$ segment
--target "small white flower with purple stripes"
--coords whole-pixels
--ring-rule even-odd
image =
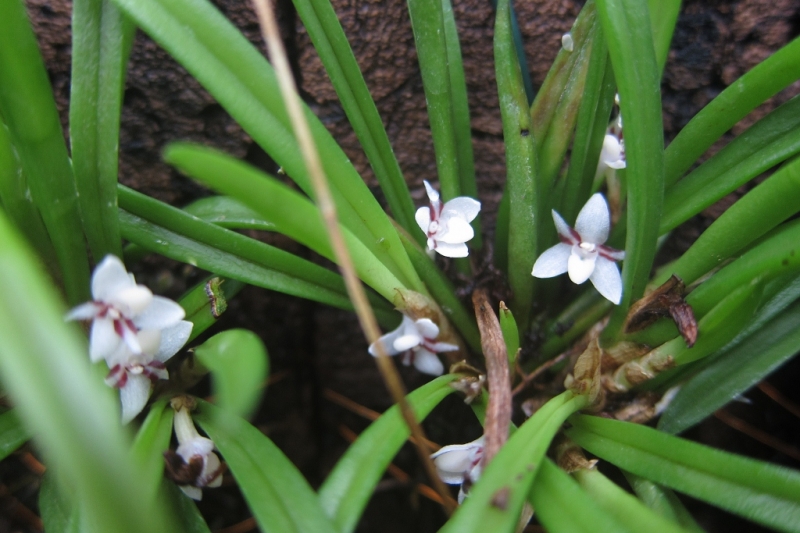
[[[188,407],[179,405],[175,411],[174,420],[174,429],[178,442],[176,453],[186,466],[196,465],[200,467],[196,470],[188,469],[194,473],[191,479],[186,480],[189,484],[180,484],[179,487],[186,495],[195,500],[202,500],[202,488],[206,487],[211,488],[219,487],[222,483],[223,473],[225,469],[217,454],[213,452],[215,445],[213,441],[199,434],[190,415]]]
[[[471,485],[478,480],[483,469],[484,437],[479,438],[467,444],[445,446],[431,456],[439,476],[444,483],[453,485],[460,484],[461,488],[458,497],[458,502],[462,503]]]
[[[403,314],[403,320],[398,328],[384,335],[369,347],[369,353],[374,356],[378,356],[376,344],[381,343],[387,356],[403,354],[402,363],[407,366],[412,364],[421,372],[433,375],[441,375],[444,371],[444,366],[435,354],[440,352],[455,351],[459,349],[458,345],[435,341],[439,334],[439,327],[432,320],[425,318],[414,320]]]
[[[474,231],[470,224],[477,216],[481,207],[480,202],[472,198],[463,196],[451,199],[442,205],[439,193],[425,180],[424,183],[429,200],[429,206],[419,208],[415,214],[415,219],[422,230],[426,234],[428,249],[436,252],[446,257],[456,258],[468,256],[469,250],[465,243],[474,237]]]
[[[607,203],[601,193],[595,193],[578,213],[575,229],[571,228],[554,209],[552,214],[561,242],[550,248],[540,255],[533,267],[532,275],[539,278],[550,278],[567,272],[574,283],[581,284],[589,279],[601,295],[617,305],[621,302],[622,286],[621,276],[615,262],[624,259],[626,253],[604,245],[610,230],[610,217]]]

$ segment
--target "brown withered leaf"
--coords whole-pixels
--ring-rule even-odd
[[[601,363],[603,350],[599,345],[599,341],[595,338],[589,344],[586,349],[578,358],[574,366],[572,373],[565,378],[564,386],[578,395],[585,395],[589,398],[589,402],[590,409],[595,410],[601,409],[605,401],[602,385],[601,372]]]
[[[636,302],[631,308],[626,318],[625,333],[632,333],[644,329],[659,319],[665,317],[671,317],[677,326],[688,347],[692,347],[696,341],[697,335],[697,324],[691,307],[684,301],[685,286],[682,280],[673,274],[666,282],[649,294]]]

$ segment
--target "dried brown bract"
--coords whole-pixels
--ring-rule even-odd
[[[662,317],[671,317],[677,326],[688,347],[693,347],[697,337],[697,324],[691,307],[684,301],[685,287],[683,281],[673,274],[666,282],[652,292],[635,303],[631,308],[626,319],[625,333],[632,333],[644,329]]]

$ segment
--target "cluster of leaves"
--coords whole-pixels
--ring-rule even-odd
[[[443,531],[513,531],[529,503],[549,531],[655,531],[690,531],[698,528],[670,490],[674,489],[780,531],[800,530],[800,473],[724,453],[674,436],[746,390],[796,353],[800,318],[800,224],[789,220],[800,208],[795,198],[800,186],[800,102],[797,97],[773,111],[700,166],[691,168],[707,149],[744,116],[800,77],[800,40],[793,41],[724,90],[664,149],[659,85],[680,1],[599,0],[587,2],[571,31],[572,46],[561,51],[535,100],[529,92],[510,2],[500,0],[495,24],[495,63],[509,173],[494,241],[494,260],[514,295],[500,321],[511,360],[534,329],[541,343],[526,366],[535,367],[560,354],[610,312],[600,340],[606,353],[634,344],[644,349],[606,373],[553,397],[518,428],[488,466]],[[146,250],[193,265],[226,279],[198,285],[181,300],[195,336],[212,325],[223,301],[248,284],[352,310],[341,275],[235,231],[252,228],[282,233],[329,259],[335,259],[271,64],[206,0],[75,0],[73,18],[73,65],[68,152],[42,60],[21,0],[0,4],[0,276],[4,280],[0,306],[0,379],[16,407],[0,415],[0,458],[8,455],[32,434],[52,471],[41,486],[40,507],[46,527],[53,531],[208,531],[196,508],[162,479],[162,453],[169,445],[173,413],[162,399],[154,403],[134,439],[119,423],[114,396],[88,361],[85,336],[62,320],[65,308],[58,286],[70,306],[89,299],[89,265],[110,253],[133,261]],[[294,0],[383,191],[394,219],[386,214],[320,121],[304,110],[334,198],[345,240],[381,325],[392,327],[399,321],[393,307],[436,322],[443,338],[482,353],[478,325],[439,266],[425,253],[409,191],[348,42],[328,0]],[[384,413],[352,445],[316,493],[268,438],[246,421],[267,371],[264,348],[251,333],[236,330],[218,334],[195,351],[215,379],[219,407],[200,401],[195,419],[220,450],[262,531],[352,531],[383,472],[409,433],[397,406]],[[120,105],[128,52],[137,26],[178,60],[295,182],[301,193],[270,175],[216,150],[186,143],[171,144],[163,154],[168,163],[222,194],[179,209],[117,184]],[[553,208],[570,221],[594,191],[597,162],[617,90],[624,119],[627,168],[619,171],[622,185],[610,245],[626,250],[621,304],[614,308],[592,290],[574,292],[574,299],[553,298],[560,285],[530,276],[535,259],[556,241],[548,215]],[[408,0],[430,117],[442,198],[477,197],[465,80],[451,3]],[[612,393],[641,386],[660,391],[683,385],[656,428],[575,414],[595,402],[601,381]],[[685,254],[650,277],[662,236],[732,191],[770,169],[776,170],[711,225]],[[649,321],[646,328],[631,333],[629,312],[636,302],[674,275],[690,290],[684,301],[697,319],[697,341],[691,347],[669,319]],[[545,456],[568,418],[567,436],[580,447],[625,471],[637,496],[631,496],[585,464],[569,475]],[[407,396],[416,417],[423,418],[468,375],[447,374]],[[480,220],[474,219],[473,250],[482,248]],[[459,258],[454,267],[470,275],[470,262]]]

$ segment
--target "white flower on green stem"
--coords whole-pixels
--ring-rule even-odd
[[[146,286],[136,284],[133,275],[128,273],[120,259],[109,254],[95,269],[92,277],[91,286],[93,300],[73,308],[66,316],[66,320],[92,320],[90,339],[90,357],[93,362],[108,358],[122,350],[123,345],[133,354],[142,354],[138,333],[142,331],[161,330],[177,325],[186,316],[183,308],[172,300],[154,295]]]
[[[181,320],[179,323],[163,330],[146,330],[136,333],[141,352],[137,354],[132,353],[126,343],[121,343],[117,351],[106,358],[110,370],[105,380],[107,385],[119,388],[122,412],[122,423],[126,424],[142,411],[150,396],[152,384],[161,379],[168,379],[168,373],[164,363],[184,346],[191,334],[193,323]]]
[[[444,483],[453,485],[460,484],[461,488],[459,492],[458,501],[462,503],[470,486],[478,480],[483,469],[484,437],[479,438],[467,444],[445,446],[431,456],[439,476]]]
[[[429,200],[429,206],[419,208],[415,214],[415,218],[422,231],[426,234],[428,249],[437,252],[443,256],[452,258],[467,257],[469,252],[466,242],[474,238],[474,231],[470,224],[479,213],[481,205],[479,201],[469,197],[457,197],[442,204],[439,193],[425,180],[424,183]]]
[[[177,455],[181,457],[186,465],[202,464],[198,474],[191,480],[191,484],[183,484],[178,486],[186,495],[195,500],[202,500],[202,487],[216,488],[221,485],[224,468],[217,454],[213,452],[215,446],[212,440],[202,436],[198,433],[192,420],[187,407],[183,406],[176,411],[174,417],[174,429],[178,442]]]
[[[386,355],[390,356],[402,354],[402,362],[407,366],[412,364],[421,372],[433,375],[441,375],[444,371],[444,366],[435,353],[454,351],[459,349],[458,345],[435,341],[439,334],[439,328],[431,319],[423,318],[415,321],[403,314],[403,320],[398,328],[384,335],[369,347],[369,353],[374,356],[378,356],[376,344],[381,343]]]
[[[575,229],[571,228],[554,209],[552,214],[561,242],[550,248],[540,255],[533,267],[532,275],[539,278],[550,278],[567,272],[574,283],[582,285],[587,279],[591,281],[600,294],[615,304],[620,304],[622,293],[622,283],[620,273],[615,262],[624,259],[625,252],[613,249],[603,244],[608,238],[610,227],[610,217],[607,203],[601,193],[595,193],[578,213]]]

